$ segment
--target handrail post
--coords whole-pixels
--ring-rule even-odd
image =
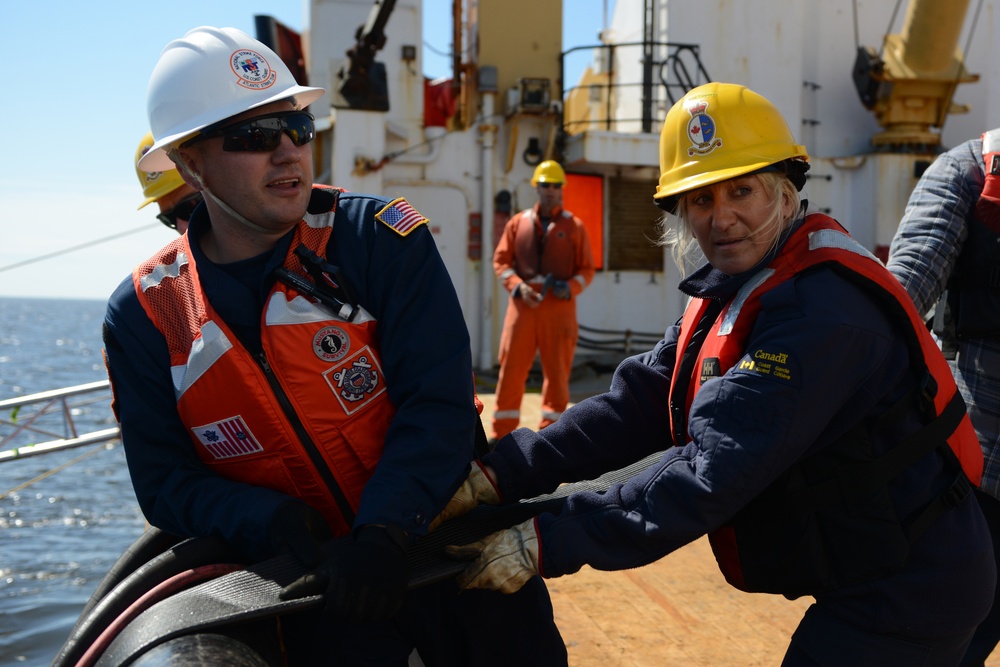
[[[616,55],[615,45],[613,44],[608,46],[608,65],[606,89],[606,104],[605,127],[606,131],[611,131],[612,127],[613,111],[613,94],[614,88],[613,84],[615,71]]]

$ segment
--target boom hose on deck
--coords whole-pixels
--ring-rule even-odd
[[[97,590],[51,667],[74,667],[100,637],[108,646],[95,657],[97,667],[112,667],[128,664],[175,638],[208,633],[225,634],[227,628],[320,606],[324,598],[319,595],[288,601],[279,600],[280,589],[305,573],[301,565],[290,555],[279,556],[180,591],[142,611],[112,639],[101,634],[143,594],[179,572],[234,559],[231,550],[217,538],[188,539],[178,543],[169,535],[152,528],[119,560]],[[482,505],[467,514],[442,524],[435,532],[418,540],[409,552],[410,588],[417,588],[455,576],[468,564],[448,557],[443,550],[446,545],[470,543],[547,511],[559,511],[568,495],[580,491],[602,491],[635,475],[662,457],[656,453],[636,463],[593,480],[564,485],[551,494],[504,505]],[[324,547],[328,552],[336,550],[343,540],[333,540]],[[162,547],[166,550],[150,558],[150,553]]]

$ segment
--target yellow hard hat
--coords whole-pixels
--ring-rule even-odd
[[[796,143],[784,117],[770,101],[742,85],[727,83],[710,83],[692,89],[668,111],[660,136],[660,179],[654,198],[663,209],[672,210],[679,194],[782,163],[782,169],[800,190],[804,183],[808,157],[805,147]]]
[[[143,190],[144,200],[137,209],[140,209],[181,187],[185,183],[176,169],[153,172],[144,172],[138,168],[138,162],[154,143],[152,133],[148,132],[143,138],[138,147],[135,156],[135,166],[137,177]]]
[[[555,161],[551,160],[545,160],[538,165],[534,171],[531,181],[532,186],[537,186],[538,183],[556,183],[565,184],[566,178],[563,168]]]

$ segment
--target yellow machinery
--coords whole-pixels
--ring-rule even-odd
[[[956,87],[961,83],[978,81],[978,75],[969,74],[964,67],[962,54],[957,45],[970,0],[912,0],[908,6],[903,28],[900,34],[886,34],[881,55],[868,47],[860,47],[854,69],[854,83],[865,106],[873,111],[883,131],[873,137],[872,142],[876,148],[895,150],[911,148],[919,150],[939,146],[940,134],[931,129],[941,130],[948,113],[967,113],[968,107],[952,103]]]

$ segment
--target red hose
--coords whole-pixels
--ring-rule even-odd
[[[148,591],[134,602],[106,627],[77,663],[75,667],[91,667],[119,633],[137,616],[147,608],[177,592],[203,581],[216,578],[239,570],[246,569],[244,565],[224,563],[201,566],[181,572],[165,580]]]

